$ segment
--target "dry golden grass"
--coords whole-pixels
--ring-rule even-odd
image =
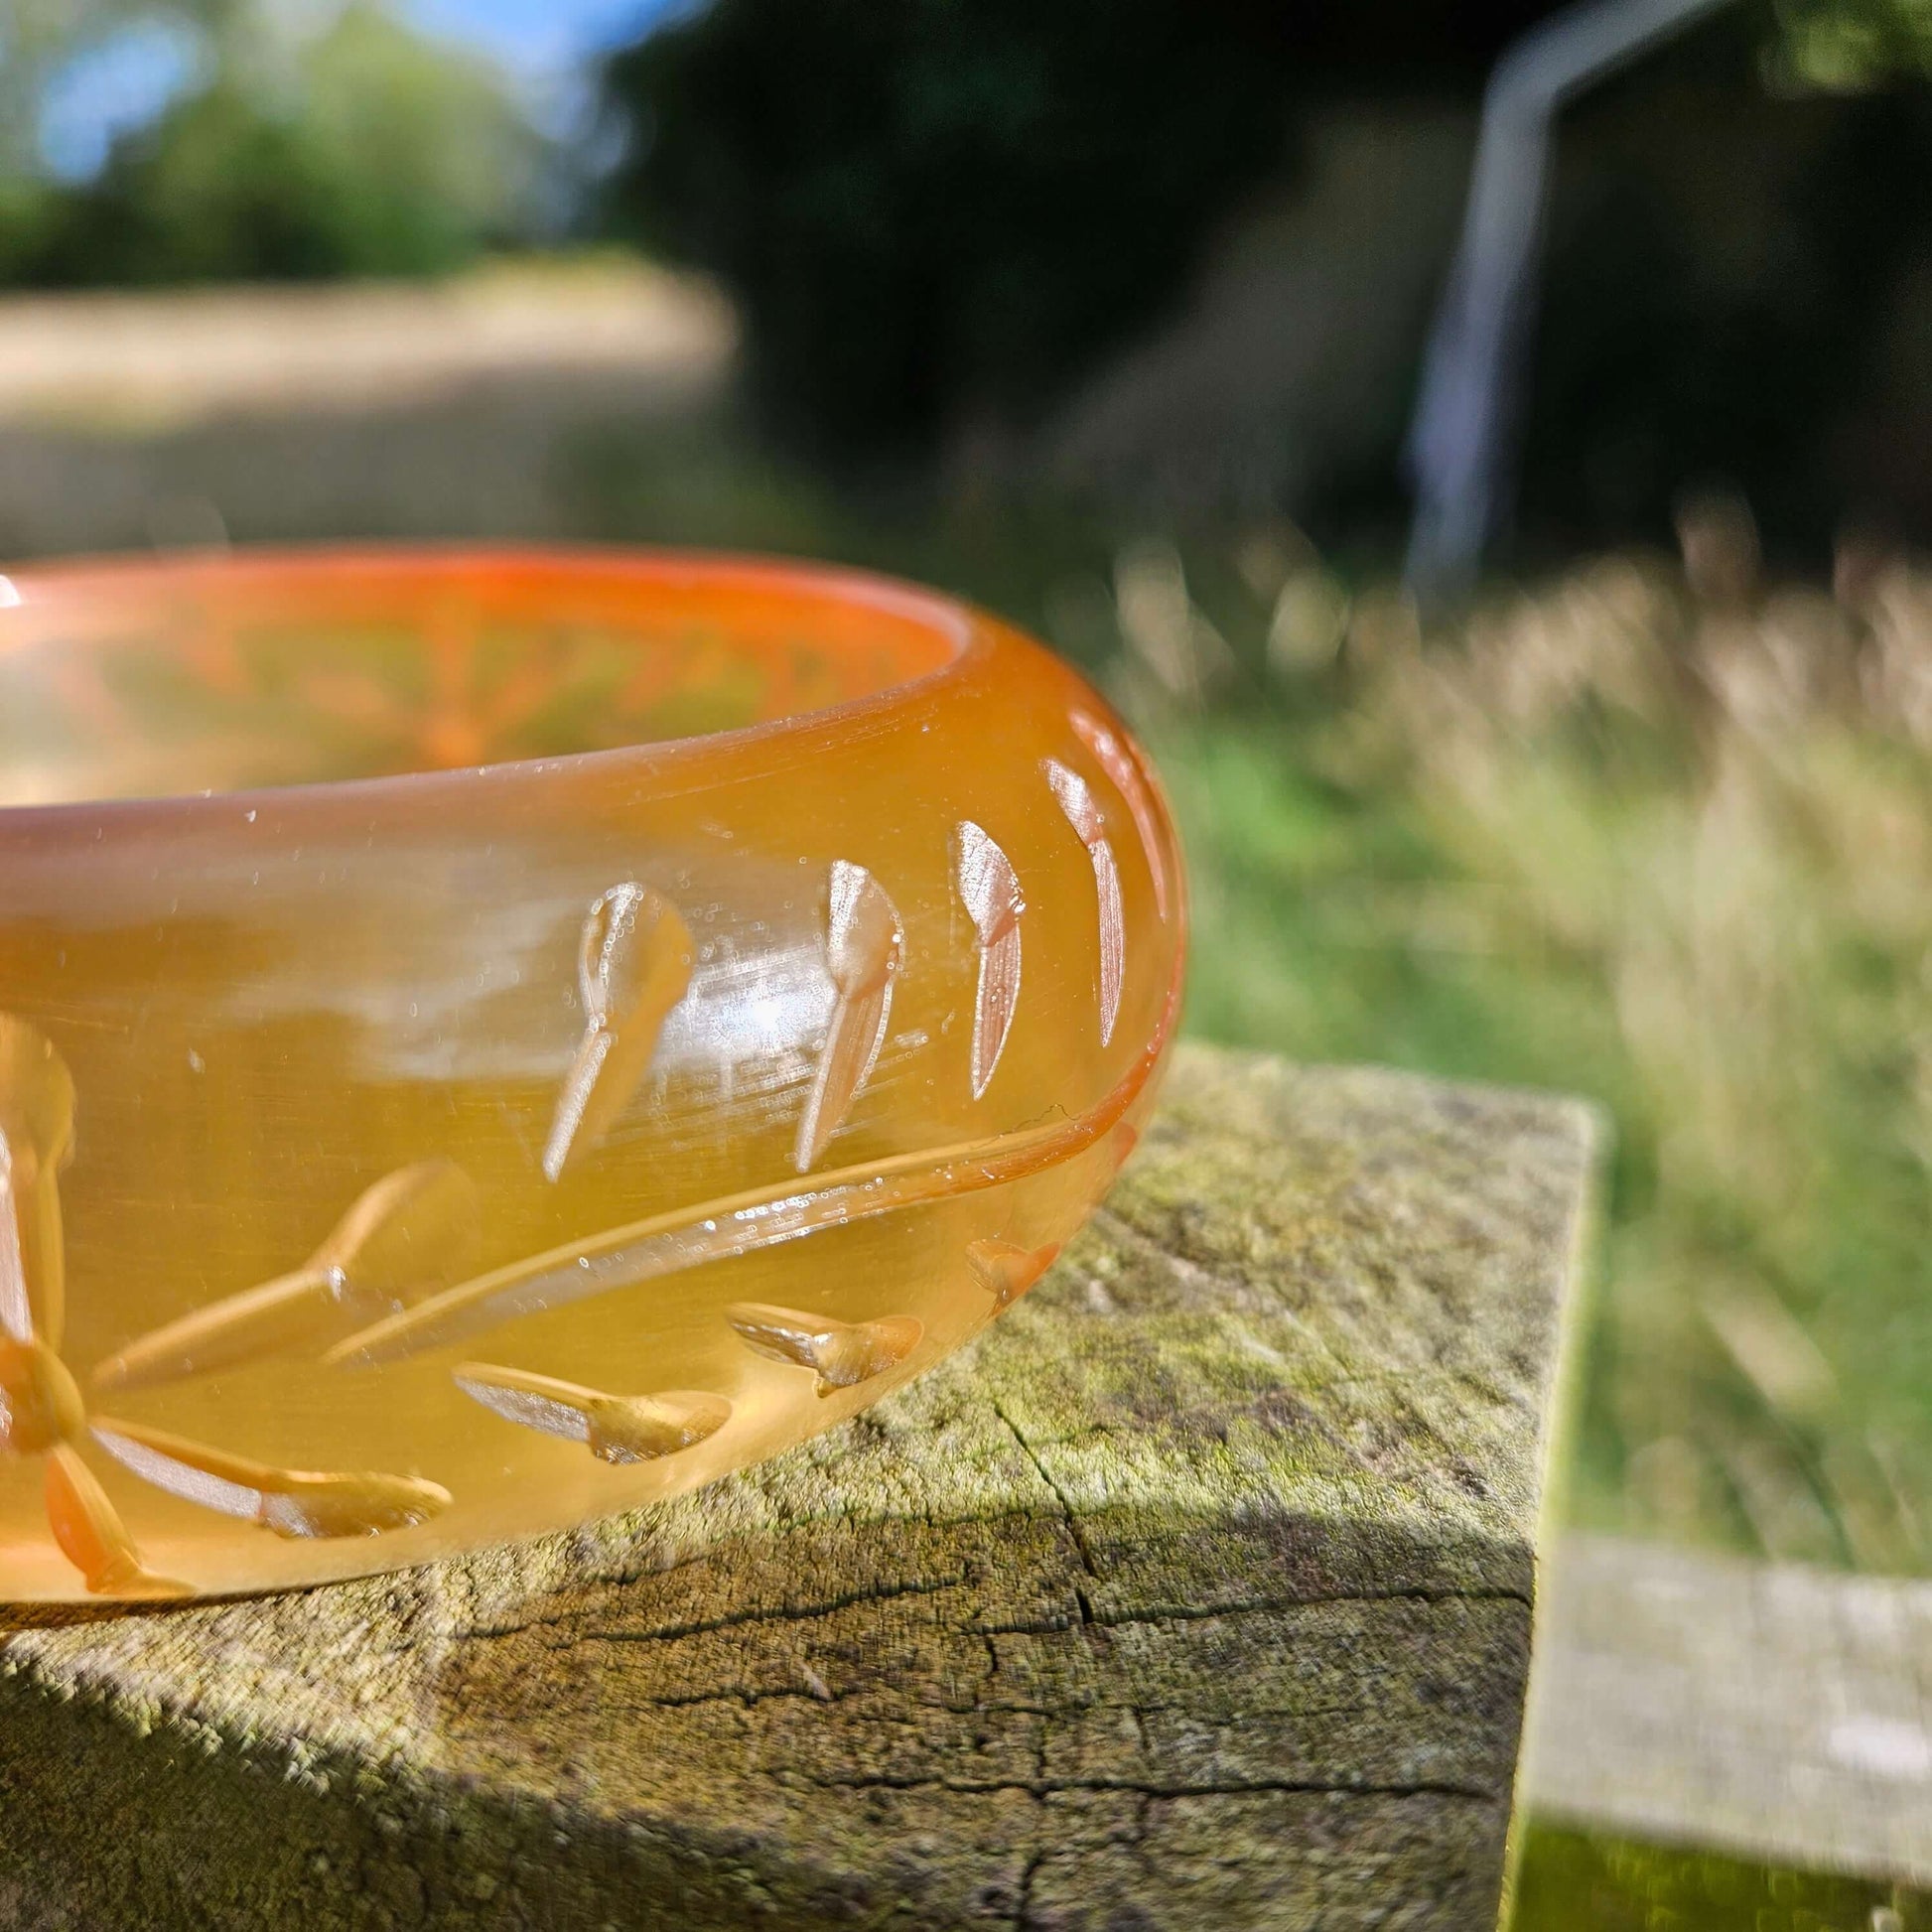
[[[1537,589],[1495,594],[1453,627],[1426,627],[1395,594],[1347,588],[1301,545],[1263,539],[1238,554],[1209,617],[1173,551],[1133,552],[1117,578],[1115,683],[1159,748],[1189,832],[1198,924],[1194,1028],[1314,1057],[1361,1056],[1584,1091],[1607,1104],[1619,1136],[1572,1508],[1587,1521],[1897,1572],[1932,1562],[1932,572],[1847,547],[1832,590],[1764,581],[1746,515],[1719,503],[1686,512],[1682,558],[1607,558]]]

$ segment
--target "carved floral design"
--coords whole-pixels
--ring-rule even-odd
[[[19,1455],[46,1454],[46,1506],[51,1533],[92,1591],[131,1597],[193,1594],[192,1586],[149,1572],[117,1511],[77,1450],[89,1439],[146,1480],[203,1506],[244,1516],[289,1537],[360,1535],[419,1521],[448,1505],[450,1495],[432,1482],[371,1472],[335,1473],[283,1470],[88,1412],[60,1354],[64,1267],[56,1176],[71,1150],[74,1103],[72,1076],[50,1040],[26,1021],[0,1013],[0,1449]],[[355,1251],[380,1250],[386,1217],[352,1212],[340,1228],[362,1229]]]
[[[1176,988],[1158,1034],[1112,1089],[1086,1111],[829,1171],[818,1165],[874,1073],[906,958],[906,928],[887,888],[865,867],[840,859],[826,878],[824,957],[832,1010],[796,1125],[791,1177],[647,1217],[470,1278],[481,1216],[476,1184],[452,1161],[429,1159],[395,1171],[364,1190],[301,1267],[140,1336],[94,1368],[95,1391],[133,1390],[284,1352],[317,1353],[323,1368],[396,1361],[515,1318],[874,1216],[1016,1183],[1104,1144],[1116,1166],[1131,1151],[1135,1130],[1126,1117],[1162,1049]],[[422,1476],[281,1468],[89,1408],[60,1356],[65,1268],[58,1174],[73,1149],[74,1083],[51,1041],[25,1021],[0,1013],[0,1453],[45,1456],[49,1528],[93,1591],[121,1595],[184,1594],[192,1587],[152,1574],[80,1451],[90,1444],[144,1481],[192,1504],[291,1537],[373,1536],[421,1524],[451,1505],[450,1492]],[[588,908],[577,948],[583,1033],[559,1089],[540,1169],[551,1181],[602,1138],[636,1092],[667,1019],[689,992],[697,950],[683,915],[664,896],[632,880],[610,887]],[[731,1424],[733,1402],[703,1390],[621,1395],[508,1365],[471,1360],[451,1372],[461,1392],[508,1423],[577,1443],[610,1464],[652,1461],[698,1446]],[[1024,893],[1011,857],[975,820],[960,821],[951,837],[952,884],[972,926],[976,971],[968,1077],[973,1100],[984,1097],[1003,1058],[1022,993]],[[724,1317],[754,1354],[810,1372],[820,1398],[902,1368],[926,1337],[923,1322],[906,1313],[856,1322],[773,1304],[733,1303]],[[1096,887],[1095,1016],[1103,1045],[1115,1032],[1127,965],[1120,877],[1102,806],[1073,766],[1048,757],[1038,766],[1046,789],[1088,852]],[[1082,714],[1071,722],[1139,828],[1162,917],[1168,893],[1152,805],[1130,755],[1110,732]],[[1000,1311],[1042,1277],[1059,1248],[986,1237],[966,1244],[966,1268]]]

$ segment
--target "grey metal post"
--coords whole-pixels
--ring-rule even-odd
[[[1405,572],[1409,587],[1426,602],[1449,601],[1469,590],[1502,506],[1511,460],[1511,413],[1542,226],[1552,122],[1575,94],[1727,0],[1587,0],[1540,23],[1513,43],[1498,62],[1488,82],[1462,235],[1427,352],[1423,388],[1406,453],[1418,499]]]

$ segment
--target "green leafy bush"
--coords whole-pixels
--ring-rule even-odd
[[[765,422],[817,455],[928,450],[960,432],[1023,426],[1110,347],[1150,326],[1251,189],[1292,175],[1300,113],[1323,94],[1387,100],[1420,90],[1473,101],[1497,53],[1552,7],[1549,0],[1499,0],[1440,11],[1303,0],[1251,6],[1239,0],[715,0],[613,61],[607,92],[631,132],[630,150],[610,184],[619,225],[721,276],[746,311],[752,376]],[[1789,76],[1873,78],[1932,62],[1932,0],[1758,0],[1693,35],[1747,119],[1768,49]],[[1803,361],[1827,345],[1778,314],[1748,352]],[[1688,276],[1677,277],[1678,306],[1725,354],[1732,324]],[[1672,368],[1655,392],[1680,406],[1671,379],[1683,373],[1695,395],[1763,394],[1763,384]],[[1698,335],[1674,312],[1651,332],[1664,345]],[[1640,276],[1621,307],[1647,293]]]
[[[1864,85],[1882,76],[1911,72],[1932,73],[1932,0],[1780,0],[1779,9],[1784,29],[1780,65],[1796,79],[1823,86]]]
[[[722,0],[695,18],[649,37],[611,65],[608,87],[634,129],[633,149],[612,184],[619,220],[655,243],[720,273],[747,309],[754,381],[768,420],[807,444],[871,450],[925,446],[962,419],[1027,411],[1173,290],[1216,213],[1282,159],[1289,120],[1283,89],[1292,40],[1269,7],[1172,1],[903,0]]]
[[[249,61],[224,48],[207,80],[171,104],[156,122],[117,141],[98,179],[65,189],[15,181],[13,218],[0,199],[0,273],[17,282],[69,285],[435,273],[455,267],[486,246],[515,240],[528,229],[541,159],[538,141],[488,64],[414,33],[380,7],[357,0],[284,62]]]

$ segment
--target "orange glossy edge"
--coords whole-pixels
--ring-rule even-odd
[[[1079,1141],[1084,1147],[1124,1116],[1155,1074],[1177,1024],[1184,985],[1189,915],[1186,875],[1169,796],[1146,751],[1100,692],[1072,666],[1016,627],[944,593],[889,576],[836,565],[720,551],[645,548],[447,543],[278,546],[165,557],[106,555],[61,559],[5,573],[16,608],[32,612],[57,604],[84,605],[104,591],[117,598],[229,585],[262,594],[297,590],[313,598],[365,592],[383,582],[423,589],[443,580],[499,609],[540,609],[561,583],[710,591],[727,624],[734,601],[792,595],[804,612],[833,603],[859,604],[954,638],[949,658],[883,688],[836,704],[704,736],[546,758],[280,787],[269,796],[355,794],[362,803],[424,804],[447,789],[468,788],[481,773],[533,776],[649,757],[654,765],[676,765],[720,751],[772,743],[803,730],[890,713],[915,696],[974,673],[997,675],[1001,655],[1042,658],[1120,740],[1153,801],[1163,849],[1159,856],[1173,894],[1174,960],[1161,1014],[1147,1047],[1113,1090],[1071,1130],[1101,1122]],[[106,817],[152,829],[217,802],[200,793],[0,808],[0,825]],[[223,805],[258,794],[238,790],[217,795]],[[0,609],[0,650],[7,648],[7,611]]]

